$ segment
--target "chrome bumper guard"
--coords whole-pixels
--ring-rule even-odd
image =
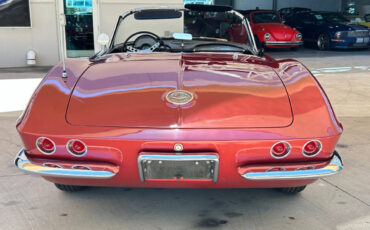
[[[267,45],[283,46],[288,45],[303,45],[303,41],[265,41],[264,44]]]
[[[326,167],[318,169],[299,170],[291,171],[282,171],[260,172],[249,172],[241,176],[248,180],[252,180],[256,181],[261,180],[292,180],[313,179],[317,179],[323,177],[330,176],[339,173],[343,169],[343,165],[340,156],[335,153],[330,162]]]
[[[58,168],[48,167],[31,163],[27,157],[23,148],[17,156],[15,160],[15,165],[20,169],[26,172],[36,174],[42,176],[57,177],[70,178],[74,178],[97,179],[108,179],[116,175],[115,173],[108,171],[83,170],[77,169],[70,169]]]

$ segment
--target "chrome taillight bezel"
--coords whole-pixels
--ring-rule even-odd
[[[302,154],[306,157],[313,157],[318,155],[322,150],[323,146],[321,141],[314,139],[315,140],[310,140],[305,143],[302,148]],[[312,155],[305,153],[304,148],[305,150],[305,146],[309,143],[311,142],[317,142],[319,144],[319,148],[316,153],[312,154]]]
[[[87,145],[82,141],[78,139],[72,139],[68,141],[66,145],[66,148],[68,152],[72,155],[76,157],[82,157],[86,155],[88,150]],[[82,154],[77,154],[73,152],[70,148],[71,141],[72,143],[73,141],[77,141],[81,142],[84,146],[85,150]]]
[[[292,149],[292,148],[289,142],[285,141],[280,141],[275,143],[271,146],[270,150],[270,154],[273,158],[277,159],[281,159],[287,157],[290,153]],[[287,148],[287,152],[283,155],[282,156],[278,156],[273,153],[273,149],[277,144],[281,144],[280,143],[286,144]]]
[[[56,149],[56,145],[54,141],[51,139],[47,137],[38,137],[36,140],[35,144],[37,149],[42,153],[46,155],[50,155],[54,153],[55,153]],[[46,139],[50,141],[51,143],[52,141],[53,147],[54,145],[53,151],[49,152],[47,152],[41,149],[39,145],[39,141],[42,139]]]

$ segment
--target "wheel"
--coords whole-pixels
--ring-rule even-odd
[[[329,50],[331,46],[330,38],[328,34],[324,33],[323,33],[319,35],[317,41],[317,47],[321,50]]]
[[[302,191],[307,187],[305,186],[301,186],[299,187],[291,187],[281,188],[277,188],[277,190],[283,193],[288,194],[296,194]]]
[[[81,186],[67,185],[59,184],[55,183],[55,186],[59,189],[66,192],[76,192],[82,190],[86,188],[85,186]]]

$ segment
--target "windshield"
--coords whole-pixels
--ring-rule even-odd
[[[255,23],[271,23],[271,22],[275,23],[279,23],[281,22],[280,18],[278,14],[274,12],[257,12],[252,14],[252,22]]]
[[[336,13],[326,13],[322,14],[324,20],[329,22],[340,23],[344,22],[348,22],[350,21],[345,18],[345,17],[340,14]]]
[[[139,49],[148,51],[153,48],[153,43],[159,42],[161,47],[155,47],[155,51],[179,51],[175,45],[180,43],[176,41],[183,39],[186,40],[186,44],[191,46],[194,51],[194,48],[191,44],[200,45],[195,42],[203,41],[202,45],[213,45],[218,44],[218,47],[208,47],[207,51],[216,51],[225,50],[225,46],[233,46],[232,51],[253,50],[253,42],[247,34],[251,34],[249,28],[243,18],[240,14],[232,11],[200,11],[184,9],[169,9],[162,9],[142,10],[135,13],[130,13],[121,17],[112,40],[111,48],[115,48],[120,46],[127,46],[131,51]],[[180,39],[176,35],[181,34]],[[125,51],[125,47],[121,48]]]

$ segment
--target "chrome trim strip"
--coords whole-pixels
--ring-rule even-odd
[[[214,161],[216,162],[215,167],[214,177],[212,181],[216,183],[218,179],[219,163],[219,159],[217,155],[140,155],[137,160],[139,173],[140,178],[141,182],[145,182],[142,165],[141,162],[144,160],[158,160],[167,161],[165,160],[172,161],[189,161],[198,160],[200,161],[205,160]]]
[[[302,45],[303,43],[303,41],[265,41],[265,43],[264,41],[265,45],[283,45],[281,46],[288,45]]]
[[[261,172],[249,172],[241,176],[248,180],[260,181],[261,180],[294,180],[311,179],[315,179],[319,178],[333,175],[339,173],[343,169],[343,165],[340,158],[339,154],[334,154],[334,155],[329,164],[323,168],[317,169],[302,170],[286,171]]]
[[[257,47],[255,39],[253,35],[251,26],[250,25],[249,19],[239,12],[234,10],[232,10],[231,13],[235,13],[234,14],[239,16],[242,20],[242,23],[246,29],[246,30],[248,34],[248,39],[253,43],[250,45],[254,46],[252,48],[255,53],[255,55],[257,55],[259,51]]]
[[[37,165],[30,162],[25,153],[25,149],[21,149],[17,156],[15,160],[15,165],[20,169],[24,171],[42,176],[58,177],[69,178],[75,178],[98,179],[107,179],[111,178],[116,175],[115,173],[108,171],[83,170],[58,168],[46,167],[41,165]]]

